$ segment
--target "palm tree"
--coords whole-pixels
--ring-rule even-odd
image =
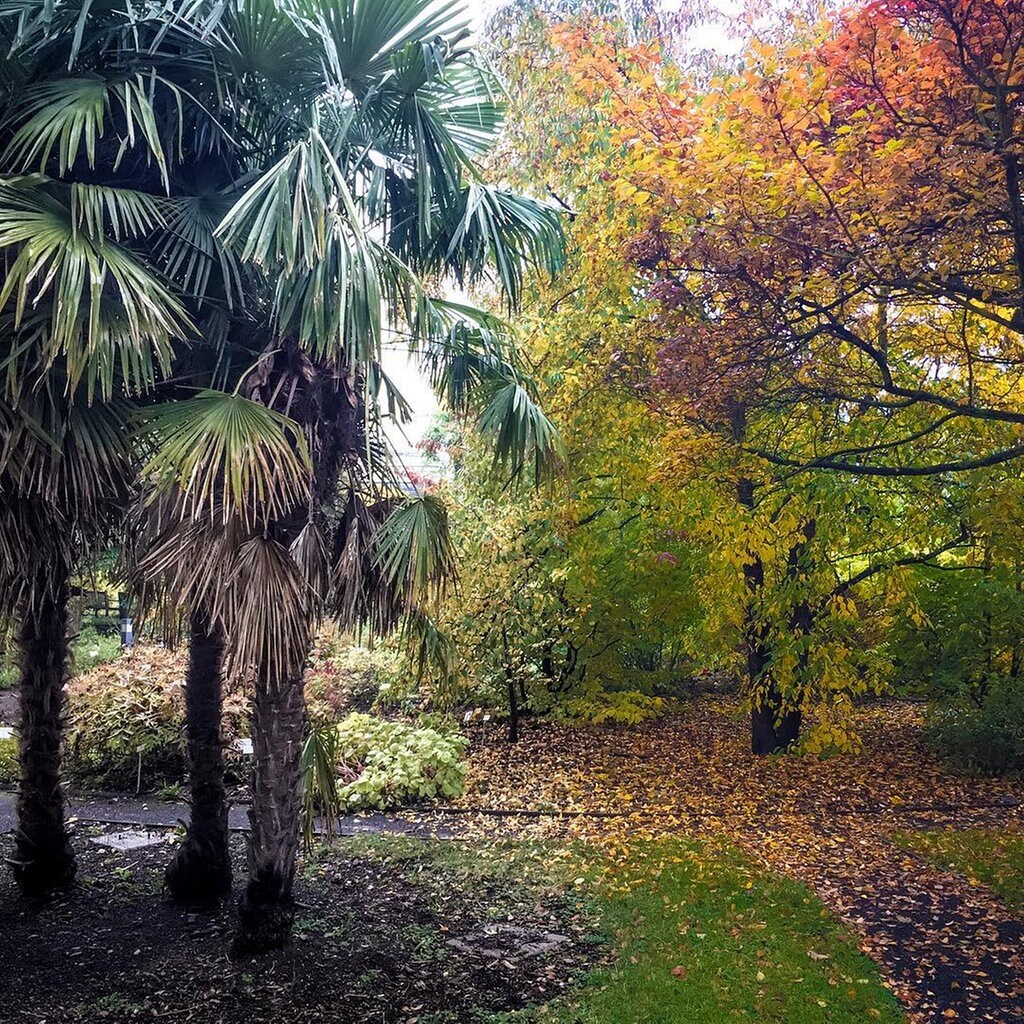
[[[13,0],[0,10],[0,35],[7,53],[0,66],[0,255],[6,272],[0,290],[4,354],[0,413],[11,426],[0,459],[0,546],[5,618],[19,621],[22,651],[21,816],[16,871],[25,888],[37,890],[64,884],[73,876],[73,857],[64,828],[60,784],[60,701],[67,670],[66,626],[68,586],[74,567],[120,526],[140,464],[150,456],[159,399],[174,400],[194,377],[216,387],[222,375],[208,371],[227,349],[224,333],[246,285],[258,289],[264,277],[247,273],[211,235],[232,200],[217,191],[246,172],[242,150],[216,120],[217,49],[201,39],[206,11],[187,3],[181,14],[157,4],[118,9],[74,0],[54,3]],[[196,898],[229,885],[219,720],[222,626],[200,601],[189,603],[192,640],[187,694],[194,811],[190,834],[168,876],[172,893]],[[279,430],[278,419],[262,408],[249,411],[246,422],[265,437]],[[209,411],[219,396],[212,392],[179,408]],[[223,407],[236,412],[247,404],[222,393]],[[171,365],[189,378],[166,380]]]
[[[301,748],[305,726],[302,677],[313,628],[323,614],[383,631],[452,571],[444,510],[433,497],[404,499],[381,430],[385,414],[400,414],[405,404],[381,370],[382,346],[392,337],[417,354],[450,407],[475,414],[480,429],[494,437],[497,458],[515,471],[549,457],[557,441],[516,361],[504,324],[475,308],[438,299],[431,289],[449,277],[462,284],[491,279],[513,304],[529,264],[555,269],[562,245],[558,215],[548,206],[485,184],[474,162],[489,146],[501,121],[497,85],[467,47],[462,4],[409,0],[282,6],[263,0],[235,0],[203,24],[218,69],[218,99],[206,99],[226,135],[245,144],[220,159],[216,194],[233,200],[203,248],[242,269],[244,301],[230,309],[208,377],[197,375],[194,359],[179,376],[211,390],[155,411],[152,429],[154,455],[145,471],[147,504],[172,508],[145,546],[141,572],[192,605],[205,604],[226,635],[226,669],[252,678],[254,763],[249,874],[236,943],[241,950],[279,945],[288,939],[293,909],[291,890],[299,837]],[[256,407],[278,418],[253,424]]]
[[[17,805],[19,827],[12,861],[17,881],[26,894],[38,895],[70,884],[75,874],[74,856],[65,827],[60,772],[61,709],[68,672],[68,607],[72,574],[85,554],[102,543],[127,501],[131,461],[122,441],[124,421],[117,403],[95,404],[41,400],[38,395],[24,394],[4,410],[6,446],[0,473],[0,580],[4,617],[18,622],[17,638],[20,661],[20,782]]]
[[[431,294],[439,282],[492,280],[514,305],[528,264],[555,269],[562,245],[558,218],[550,207],[486,185],[475,165],[501,123],[496,85],[468,48],[461,4],[431,0],[187,2],[177,11],[14,0],[0,14],[12,50],[0,74],[5,110],[0,243],[9,272],[0,294],[9,350],[19,355],[5,414],[23,416],[29,382],[68,380],[54,409],[131,414],[140,429],[133,444],[107,450],[121,472],[98,506],[114,523],[135,463],[144,462],[135,512],[136,573],[187,610],[192,636],[188,706],[194,806],[190,832],[167,877],[173,893],[185,898],[222,891],[229,880],[217,713],[221,673],[241,673],[254,683],[254,762],[250,881],[243,902],[239,946],[277,945],[288,937],[299,817],[298,771],[304,720],[302,674],[312,629],[323,614],[383,631],[452,570],[443,509],[430,497],[403,500],[381,428],[384,415],[402,415],[404,403],[380,368],[385,338],[396,338],[419,356],[451,408],[476,414],[479,428],[493,437],[498,459],[516,471],[549,455],[556,443],[498,319]],[[80,500],[57,518],[66,553],[97,535]],[[11,557],[3,569],[12,580],[38,570]],[[32,704],[47,711],[51,738],[60,723],[54,699]],[[33,750],[50,749],[34,724],[22,739]],[[5,494],[39,476],[19,468]],[[50,615],[47,646],[63,664]]]
[[[157,128],[153,80],[118,60],[118,42],[126,18],[107,10],[105,23],[86,22],[81,6],[14,3],[0,9],[0,244],[0,347],[4,372],[0,385],[0,417],[5,431],[0,464],[0,618],[16,622],[20,659],[20,749],[19,828],[13,860],[16,878],[25,892],[40,893],[69,884],[74,875],[74,859],[65,826],[60,774],[61,703],[68,670],[67,623],[71,576],[92,550],[110,536],[126,507],[138,463],[127,439],[133,401],[170,365],[172,344],[190,329],[186,310],[148,254],[163,219],[157,198],[136,183],[166,176],[165,144]]]

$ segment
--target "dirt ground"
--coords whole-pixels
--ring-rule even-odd
[[[444,863],[409,855],[393,858],[354,849],[359,840],[339,840],[330,852],[305,864],[298,879],[296,939],[291,950],[253,960],[233,962],[228,955],[236,901],[210,914],[188,914],[169,903],[162,894],[162,870],[172,851],[170,843],[119,853],[93,844],[80,833],[75,844],[79,853],[79,883],[73,892],[48,904],[29,905],[14,892],[8,871],[0,876],[0,1021],[40,1023],[150,1020],[228,1024],[287,1024],[300,1021],[465,1024],[551,997],[577,980],[602,953],[585,913],[566,894],[545,884],[503,872],[496,878],[452,853]],[[236,878],[244,879],[244,839],[236,838]],[[554,949],[521,949],[553,933],[559,939]]]

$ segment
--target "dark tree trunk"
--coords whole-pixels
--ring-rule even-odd
[[[747,685],[751,700],[751,750],[756,755],[769,755],[789,745],[800,730],[800,712],[783,716],[781,696],[769,678],[771,653],[765,627],[759,620],[757,605],[764,582],[764,567],[760,558],[756,557],[743,566],[747,597],[744,619],[743,636],[747,670]],[[752,509],[754,505],[754,486],[751,480],[742,477],[737,484],[737,499],[740,505]]]
[[[510,744],[517,743],[519,738],[519,705],[517,696],[515,682],[510,677],[507,684],[509,705],[509,723],[508,740]]]
[[[166,885],[173,898],[181,904],[202,905],[216,901],[230,891],[232,878],[228,839],[228,809],[224,780],[224,760],[221,734],[223,634],[203,610],[194,610],[190,619],[190,644],[185,696],[191,806],[190,820],[185,838],[165,872]]]
[[[25,612],[18,636],[20,659],[20,783],[17,801],[18,827],[12,862],[16,882],[26,895],[40,895],[70,886],[75,876],[75,860],[64,818],[65,804],[61,781],[61,739],[63,692],[68,675],[68,626],[69,573],[57,570],[61,578],[38,582],[37,597]]]
[[[509,711],[509,727],[508,740],[510,744],[517,743],[519,738],[519,701],[517,696],[516,683],[512,669],[507,629],[503,626],[502,631],[502,645]]]
[[[774,683],[770,682],[763,690],[761,704],[752,710],[751,723],[752,752],[758,755],[766,755],[785,750],[798,741],[802,722],[802,712],[792,699],[787,706]],[[794,604],[789,621],[790,630],[802,641],[798,657],[797,678],[800,688],[797,695],[798,702],[809,659],[809,640],[813,627],[813,608],[805,597]],[[804,524],[803,539],[792,546],[788,556],[787,573],[789,579],[796,580],[807,574],[810,544],[816,533],[816,520],[810,519]]]
[[[752,752],[756,755],[769,755],[786,749],[798,740],[801,724],[802,714],[799,709],[791,709],[784,711],[781,699],[775,688],[771,687],[762,696],[761,703],[751,710],[751,738]]]
[[[236,954],[257,953],[285,946],[290,939],[294,915],[293,883],[300,835],[301,801],[301,755],[305,725],[305,710],[302,676],[300,672],[285,680],[257,679],[253,713],[254,766],[252,775],[251,836],[249,850],[249,880],[242,900],[234,947]]]

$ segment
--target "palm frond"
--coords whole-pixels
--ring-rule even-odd
[[[469,32],[469,12],[464,0],[353,0],[345,3],[316,7],[317,13],[323,20],[325,37],[329,40],[333,53],[335,70],[341,81],[361,97],[390,71],[395,55],[412,43],[438,38],[452,46]],[[314,7],[310,2],[306,10]]]
[[[125,382],[141,389],[151,386],[158,372],[166,372],[171,362],[171,340],[183,337],[191,327],[184,308],[157,273],[117,240],[117,236],[152,227],[157,215],[152,199],[134,191],[78,185],[67,191],[66,202],[34,178],[0,178],[0,249],[8,249],[4,279],[0,288],[0,308],[9,314],[13,330],[33,339],[43,369],[64,357],[72,389],[85,377],[107,397],[113,390],[115,368],[122,368]]]
[[[307,852],[314,847],[316,835],[316,818],[320,817],[325,840],[329,842],[336,836],[342,809],[337,778],[339,750],[337,726],[334,722],[314,724],[304,741],[301,758],[303,843]]]
[[[125,80],[109,81],[97,76],[82,76],[42,81],[26,90],[18,106],[21,122],[13,133],[4,156],[5,162],[23,171],[36,169],[46,174],[55,155],[58,175],[63,176],[83,155],[90,169],[96,166],[98,148],[105,135],[119,139],[120,145],[113,162],[114,171],[125,154],[141,144],[147,155],[158,167],[164,187],[168,187],[168,162],[151,96],[156,85],[168,89],[179,102],[181,93],[173,83],[155,74],[144,77],[141,73]]]
[[[237,548],[225,590],[219,595],[214,608],[215,615],[223,623],[228,640],[227,674],[257,675],[277,684],[293,685],[300,677],[308,651],[318,606],[286,548],[278,542],[263,535],[256,535],[247,540]]]
[[[178,490],[192,519],[218,515],[223,519],[237,517],[247,524],[265,523],[309,502],[311,462],[304,435],[295,422],[259,403],[235,394],[206,390],[189,399],[147,407],[141,430],[153,449],[142,474],[157,491]]]
[[[449,531],[447,510],[441,499],[434,495],[423,495],[407,499],[392,512],[375,533],[373,542],[375,566],[381,570],[387,582],[406,597],[408,603],[427,600],[442,589],[455,575],[455,559]]]
[[[560,212],[552,205],[479,182],[471,182],[463,190],[455,219],[449,226],[448,233],[435,239],[435,260],[456,276],[457,281],[471,283],[483,279],[492,267],[511,307],[517,306],[521,296],[525,269],[531,266],[551,276],[558,272],[564,260],[564,236]]]
[[[422,681],[429,679],[439,688],[452,690],[459,676],[460,668],[458,649],[451,636],[441,629],[434,618],[419,609],[413,609],[408,613],[405,623],[405,642],[416,669],[418,679]]]
[[[122,398],[105,403],[69,402],[60,381],[48,381],[54,393],[27,392],[15,407],[4,403],[0,417],[5,437],[0,454],[0,618],[11,615],[20,604],[34,607],[61,566],[70,569],[99,550],[117,531],[132,491],[136,462],[128,428],[131,408]]]
[[[510,466],[513,476],[518,476],[528,464],[532,463],[535,479],[539,479],[558,462],[562,449],[562,444],[556,427],[547,417],[527,388],[520,382],[510,381],[500,386],[480,413],[477,423],[478,429],[493,444],[495,465]]]

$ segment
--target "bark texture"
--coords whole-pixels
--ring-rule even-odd
[[[20,660],[20,727],[19,731],[20,781],[17,802],[18,827],[12,863],[16,883],[26,895],[38,896],[67,887],[75,880],[75,859],[65,821],[65,801],[61,783],[61,742],[63,690],[68,678],[68,607],[70,592],[68,573],[59,578],[38,582],[33,607],[25,612],[18,636]]]
[[[305,724],[305,708],[302,674],[298,674],[286,680],[257,680],[253,712],[254,765],[252,779],[252,802],[250,810],[249,880],[241,902],[234,948],[236,954],[252,954],[283,947],[289,942],[294,918],[293,884],[301,827],[301,756]]]
[[[782,700],[773,686],[762,697],[762,703],[751,710],[751,744],[752,752],[757,755],[767,755],[784,750],[799,739],[802,716],[800,709],[782,710]]]
[[[224,758],[221,732],[222,672],[225,643],[223,633],[201,609],[191,614],[189,659],[186,683],[186,717],[191,805],[190,820],[185,838],[165,872],[166,888],[177,902],[188,905],[202,905],[214,902],[230,892],[232,877],[228,839],[228,808],[224,779]]]

